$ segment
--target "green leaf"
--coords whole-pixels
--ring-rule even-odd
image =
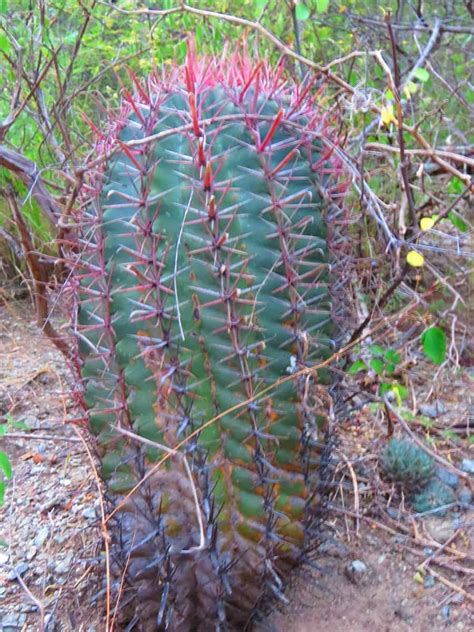
[[[0,424],[0,437],[4,437],[8,430],[8,428],[7,424]]]
[[[316,8],[319,13],[323,13],[326,12],[329,6],[329,1],[331,0],[316,0]]]
[[[450,180],[447,186],[447,192],[451,194],[462,194],[465,188],[464,182],[455,176],[453,176]]]
[[[348,372],[350,374],[355,374],[361,370],[366,370],[366,365],[364,361],[360,359],[358,360],[357,360],[349,367]]]
[[[424,68],[420,67],[415,70],[414,75],[419,81],[424,82],[428,81],[430,76],[430,73]]]
[[[307,19],[310,15],[310,11],[309,10],[304,4],[298,3],[295,8],[295,14],[297,19],[301,21],[303,21]]]
[[[379,358],[372,358],[370,361],[370,365],[372,369],[376,372],[376,374],[380,375],[383,373],[384,367],[384,361]]]
[[[385,350],[382,346],[376,344],[368,346],[368,351],[374,356],[384,356],[385,352]]]
[[[438,327],[432,327],[423,332],[421,339],[424,352],[428,358],[438,365],[444,362],[446,355],[446,337],[444,331]]]
[[[6,485],[4,481],[0,481],[0,505],[1,507],[4,503],[4,499],[6,487]]]
[[[456,213],[452,211],[448,212],[448,217],[451,222],[459,231],[463,233],[468,232],[469,228],[469,227],[465,221]]]
[[[5,452],[1,451],[0,452],[0,470],[3,470],[5,476],[9,481],[12,477],[12,469],[10,461],[7,454]]]
[[[0,50],[4,52],[8,52],[10,48],[11,47],[10,42],[7,36],[3,34],[0,34]]]
[[[382,397],[387,393],[392,390],[392,385],[389,383],[382,383],[379,388],[379,395]]]
[[[396,365],[400,362],[400,356],[398,352],[392,349],[388,349],[384,354],[384,357],[386,361]]]

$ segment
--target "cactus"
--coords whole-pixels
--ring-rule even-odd
[[[409,440],[392,438],[381,455],[381,466],[384,478],[399,485],[406,493],[410,494],[421,490],[428,482],[434,471],[434,460],[418,446]]]
[[[75,325],[84,406],[96,443],[113,518],[109,521],[114,584],[123,622],[145,631],[165,628],[175,630],[245,629],[267,596],[280,597],[289,570],[306,560],[319,532],[329,480],[331,373],[325,363],[335,351],[340,313],[335,305],[329,247],[331,237],[336,252],[339,243],[328,226],[326,211],[344,191],[338,177],[341,169],[332,152],[334,136],[329,118],[318,110],[312,81],[301,85],[286,78],[281,63],[275,71],[260,61],[253,68],[244,52],[226,59],[198,61],[191,44],[185,66],[140,83],[132,74],[135,94],[123,89],[125,103],[105,133],[98,132],[97,146],[105,167],[88,180],[89,203],[81,215],[73,264],[76,302]]]
[[[447,509],[440,509],[443,507],[449,506],[456,502],[456,497],[454,491],[447,485],[436,478],[432,478],[423,489],[414,495],[410,500],[412,508],[418,513],[432,512],[439,516],[443,516],[447,514]]]

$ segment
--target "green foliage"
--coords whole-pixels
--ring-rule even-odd
[[[412,494],[426,485],[433,473],[434,469],[434,460],[423,450],[411,441],[404,439],[391,438],[381,455],[380,464],[383,475],[385,479],[398,485],[408,494]]]
[[[364,353],[366,355],[365,359],[360,358],[354,361],[349,367],[348,372],[351,376],[363,371],[368,372],[370,369],[374,371],[379,381],[378,394],[382,397],[386,394],[392,392],[399,406],[401,405],[402,400],[408,396],[408,391],[406,387],[397,380],[393,379],[393,375],[396,371],[401,359],[399,352],[391,348],[386,349],[380,345],[376,344],[369,345]]]
[[[413,496],[410,501],[412,508],[418,513],[425,513],[453,503],[456,499],[455,494],[449,486],[436,478],[432,478],[424,488]],[[441,516],[446,514],[447,510],[442,511],[437,511],[436,515]]]
[[[0,451],[0,506],[2,506],[4,502],[4,498],[6,487],[6,481],[11,480],[12,476],[12,468],[10,460],[8,456],[4,451]]]
[[[469,231],[469,227],[462,217],[460,217],[455,211],[451,211],[448,213],[448,217],[451,222],[461,233],[465,233]]]
[[[306,5],[300,2],[296,5],[295,12],[295,14],[297,19],[303,21],[307,19],[310,15],[310,11]]]
[[[446,336],[443,330],[438,327],[431,327],[423,332],[421,339],[424,353],[434,363],[439,365],[444,362],[446,355]]]

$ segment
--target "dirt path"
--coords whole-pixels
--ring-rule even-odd
[[[97,523],[97,490],[91,465],[84,447],[73,428],[62,423],[66,415],[73,416],[66,393],[67,374],[61,358],[29,321],[31,307],[25,303],[0,307],[0,416],[8,420],[8,435],[2,439],[2,449],[10,455],[14,470],[14,479],[8,488],[5,505],[0,511],[0,629],[6,632],[40,630],[43,615],[49,632],[102,632],[104,628],[100,576],[104,576],[101,560],[102,543]],[[331,533],[317,561],[321,571],[308,571],[296,578],[288,593],[289,604],[258,627],[261,632],[433,632],[439,630],[474,630],[471,605],[461,586],[467,586],[466,573],[454,573],[447,568],[434,567],[445,583],[434,575],[417,573],[417,566],[437,549],[429,546],[433,533],[428,522],[404,523],[402,529],[395,518],[383,528],[371,519],[360,520],[358,537],[353,518],[341,513],[342,499],[348,512],[354,511],[348,476],[337,499],[338,510],[330,519]],[[465,554],[471,546],[472,536],[467,525],[472,524],[473,516],[464,510],[456,545]],[[380,501],[361,492],[361,513],[368,516],[372,505]],[[348,433],[355,446],[361,448],[362,437]],[[454,526],[444,524],[451,536]],[[21,576],[22,587],[14,570]]]

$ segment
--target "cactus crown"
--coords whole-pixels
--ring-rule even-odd
[[[74,261],[77,310],[75,324],[84,404],[97,445],[114,515],[113,550],[117,583],[124,572],[123,617],[149,631],[166,624],[175,630],[244,629],[265,593],[281,596],[284,574],[304,558],[318,532],[328,474],[330,399],[327,388],[332,376],[322,364],[336,348],[338,311],[334,302],[326,210],[344,189],[336,181],[341,169],[332,153],[335,142],[329,119],[315,105],[319,95],[310,81],[302,84],[286,79],[282,63],[274,70],[262,62],[252,65],[247,54],[198,62],[191,44],[186,65],[141,83],[134,77],[135,95],[124,89],[124,107],[105,133],[98,133],[98,149],[106,158],[103,172],[88,182],[92,199],[80,220],[80,253]]]
[[[421,489],[424,487],[432,475],[434,470],[434,460],[418,446],[409,440],[392,438],[381,455],[381,465],[383,474],[386,479],[399,485],[408,493],[412,493]]]

